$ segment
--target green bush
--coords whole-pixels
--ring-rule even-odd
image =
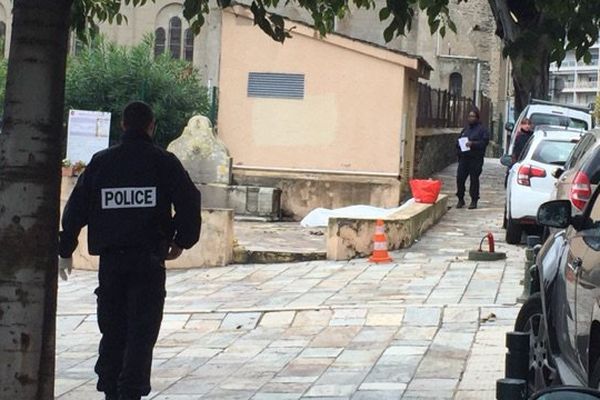
[[[153,52],[153,38],[149,35],[142,43],[134,47],[126,47],[107,42],[100,38],[82,49],[78,55],[69,59],[66,82],[65,115],[72,109],[111,112],[111,144],[117,141],[121,134],[120,122],[122,109],[129,102],[135,100],[145,101],[153,107],[157,121],[156,143],[164,147],[179,136],[190,118],[196,114],[209,115],[209,103],[207,89],[201,85],[198,72],[188,62],[171,59],[167,54],[155,59]]]

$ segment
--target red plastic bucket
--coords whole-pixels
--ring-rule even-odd
[[[413,179],[409,182],[414,200],[419,203],[434,204],[437,200],[440,193],[441,192],[442,182],[438,180],[425,180]]]

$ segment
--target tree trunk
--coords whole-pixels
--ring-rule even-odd
[[[54,396],[55,331],[57,278],[57,230],[59,215],[61,151],[61,136],[63,120],[64,86],[71,6],[72,0],[13,0],[13,23],[7,79],[4,125],[0,137],[0,248],[2,252],[0,261],[0,399],[49,400]]]
[[[542,40],[536,44],[536,48],[531,50],[526,56],[520,55],[513,55],[510,57],[512,65],[512,76],[514,87],[515,111],[518,115],[527,105],[531,99],[539,99],[546,100],[549,88],[549,51],[545,47]]]
[[[547,38],[540,34],[531,35],[543,24],[544,18],[540,11],[530,12],[525,16],[529,19],[514,20],[517,9],[513,8],[520,0],[511,1],[507,0],[488,0],[489,5],[496,20],[497,29],[496,34],[502,39],[505,53],[508,53],[512,66],[512,76],[514,88],[515,108],[516,117],[525,108],[531,98],[546,99],[549,88],[549,43]],[[525,37],[535,37],[535,41],[529,46],[523,46],[522,43]],[[520,42],[519,46],[513,45]]]

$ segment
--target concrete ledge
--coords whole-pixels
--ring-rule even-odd
[[[388,241],[388,250],[394,250],[409,247],[430,227],[440,220],[447,211],[448,195],[440,195],[436,204],[423,204],[415,203],[388,218],[384,219]],[[371,254],[373,246],[372,240],[375,229],[376,219],[338,218],[330,218],[327,233],[327,260],[347,260],[358,257],[365,257]]]
[[[239,169],[234,166],[234,181],[239,185],[267,187],[275,187],[281,189],[281,210],[283,215],[294,220],[299,221],[315,208],[321,207],[333,209],[358,204],[368,204],[379,207],[391,208],[396,206],[400,200],[403,182],[396,176],[381,176],[361,175],[357,173],[340,174],[308,172],[259,171]]]
[[[231,209],[202,209],[202,229],[199,243],[191,249],[184,252],[177,260],[169,261],[166,262],[167,269],[186,269],[204,267],[224,266],[230,264],[233,259],[234,233],[234,211]]]
[[[326,252],[299,252],[277,251],[253,250],[249,250],[241,248],[236,248],[234,251],[234,255],[233,262],[236,264],[267,264],[290,263],[314,261],[326,260]]]

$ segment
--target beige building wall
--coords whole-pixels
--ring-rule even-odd
[[[244,16],[226,12],[223,16],[219,121],[219,134],[226,144],[237,167],[246,168],[257,167],[376,173],[389,176],[401,174],[401,152],[407,137],[412,135],[411,113],[407,104],[407,66],[418,67],[417,60],[334,35],[320,40],[309,27],[297,26],[291,39],[283,45],[274,42],[253,26],[253,22]],[[248,72],[305,73],[305,99],[299,100],[252,98],[247,96]],[[413,82],[417,79],[411,74]]]

